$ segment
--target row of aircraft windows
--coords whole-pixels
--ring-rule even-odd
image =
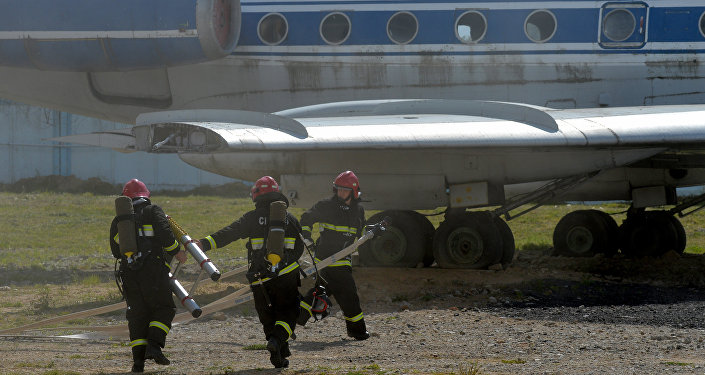
[[[602,21],[602,34],[613,42],[623,42],[630,38],[637,29],[637,21],[633,13],[625,9],[613,9],[606,14]],[[557,27],[557,21],[555,15],[549,10],[536,10],[529,14],[525,20],[524,31],[527,37],[535,43],[543,43],[549,41],[555,34]],[[485,36],[487,28],[487,20],[481,12],[475,11],[467,11],[458,17],[455,23],[455,35],[461,43],[471,44],[480,42]],[[387,23],[387,34],[390,40],[397,44],[407,44],[414,40],[418,32],[418,21],[414,14],[404,11],[400,11],[391,16]],[[320,24],[319,31],[322,38],[327,44],[336,45],[344,43],[351,34],[351,21],[346,14],[339,12],[334,12],[325,16]],[[258,35],[261,41],[268,45],[278,45],[284,41],[288,33],[288,23],[284,15],[277,13],[266,14],[258,23]],[[699,25],[700,32],[705,38],[705,12],[700,16]]]

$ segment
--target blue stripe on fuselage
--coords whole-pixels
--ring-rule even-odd
[[[705,10],[705,6],[687,8],[649,8],[650,15],[647,21],[648,33],[648,42],[668,41],[673,42],[693,42],[705,40],[698,28],[698,21]],[[600,21],[600,8],[562,8],[560,9],[549,9],[557,18],[557,29],[555,35],[546,43],[597,43]],[[478,44],[531,43],[524,31],[524,24],[527,17],[534,9],[520,9],[518,10],[479,10],[487,20],[487,31],[484,38]],[[388,38],[386,29],[388,20],[396,11],[345,11],[347,3],[342,3],[339,9],[351,19],[351,35],[342,45],[395,45]],[[460,44],[454,30],[456,20],[466,9],[449,9],[447,10],[428,10],[412,12],[419,21],[419,29],[418,34],[411,44]],[[281,45],[285,46],[326,45],[319,33],[319,24],[329,12],[281,12],[287,19],[289,30],[287,38]],[[262,12],[243,13],[243,26],[239,45],[252,46],[264,45],[257,36],[257,25],[260,19],[268,13]]]

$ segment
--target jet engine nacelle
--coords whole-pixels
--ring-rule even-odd
[[[102,72],[140,70],[197,63],[221,58],[231,53],[235,47],[239,38],[241,22],[240,0],[120,0],[5,0],[0,18],[0,66],[5,66],[57,71]]]

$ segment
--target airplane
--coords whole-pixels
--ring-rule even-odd
[[[630,1],[372,1],[156,0],[147,4],[135,1],[0,0],[0,97],[136,125],[132,128],[108,133],[66,136],[56,140],[102,146],[127,151],[174,153],[190,165],[230,177],[252,180],[266,174],[277,177],[294,205],[305,207],[328,193],[332,178],[342,170],[353,169],[360,177],[367,208],[385,210],[369,220],[391,215],[394,224],[385,234],[359,251],[363,264],[410,267],[435,261],[443,268],[480,268],[512,262],[514,238],[506,222],[520,206],[570,200],[625,200],[633,202],[626,219],[620,226],[608,215],[596,210],[573,211],[560,220],[554,232],[554,247],[559,254],[581,256],[620,251],[629,255],[657,255],[667,250],[684,251],[686,241],[684,229],[675,215],[704,202],[702,195],[678,204],[676,188],[704,184],[705,98],[702,55],[705,50],[705,2],[676,0]],[[446,207],[445,219],[436,230],[416,210]],[[645,210],[663,205],[676,205],[670,210]],[[482,211],[465,209],[495,207]]]

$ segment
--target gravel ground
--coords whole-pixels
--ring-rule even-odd
[[[705,374],[705,272],[705,259],[701,256],[668,254],[660,259],[579,259],[557,258],[526,251],[520,253],[514,264],[506,270],[375,269],[355,268],[355,274],[371,336],[367,341],[355,341],[345,337],[344,322],[335,306],[333,315],[322,321],[296,328],[297,338],[291,345],[291,368],[279,371],[271,368],[259,324],[251,306],[239,307],[173,327],[165,351],[173,363],[166,367],[148,363],[145,370],[165,374],[470,374]],[[91,333],[80,339],[48,336],[37,333],[33,336],[0,336],[1,373],[123,373],[130,368],[130,352],[123,337]]]

